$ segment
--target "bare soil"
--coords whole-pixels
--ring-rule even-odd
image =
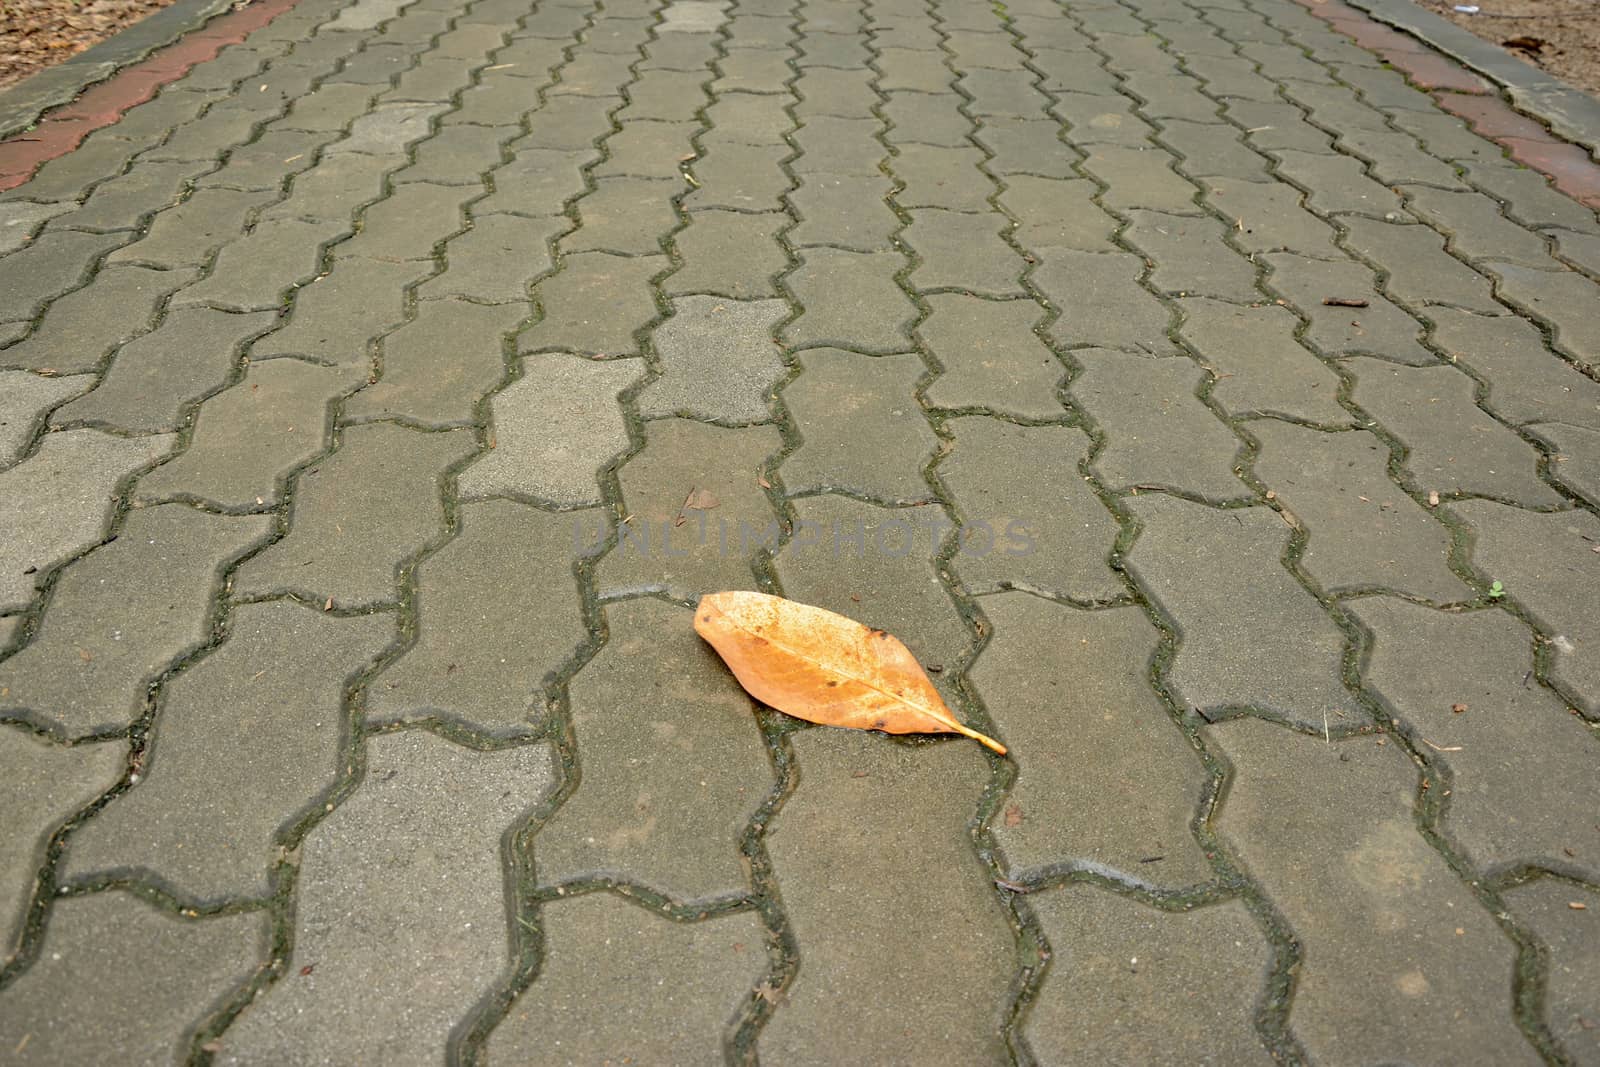
[[[1495,44],[1572,85],[1600,96],[1600,0],[1417,0],[1423,6],[1481,38]],[[1481,8],[1477,15],[1454,11],[1458,2]]]
[[[0,90],[46,67],[52,66],[94,45],[122,29],[172,2],[166,0],[0,0]]]

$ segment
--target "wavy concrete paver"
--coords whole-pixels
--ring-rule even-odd
[[[1006,1063],[1092,1060],[1582,1062],[1593,1058],[1592,929],[1600,888],[1585,797],[1600,699],[1593,606],[1600,577],[1600,167],[1493,84],[1340,0],[256,0],[157,50],[0,145],[0,891],[0,1059],[30,1062]],[[900,636],[956,714],[1012,747],[813,729],[752,702],[691,627],[697,596],[756,588],[832,609]]]

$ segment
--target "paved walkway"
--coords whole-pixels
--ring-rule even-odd
[[[538,1064],[1141,1062],[1600,1063],[1600,231],[1595,215],[1450,114],[1549,166],[1582,199],[1586,159],[1425,49],[1334,3],[1308,10],[1285,0],[735,0],[301,0],[145,86],[37,151],[0,202],[0,1060],[7,1063]],[[903,637],[962,716],[1011,746],[1004,760],[972,744],[810,728],[753,706],[690,627],[699,592],[760,587],[850,614]]]

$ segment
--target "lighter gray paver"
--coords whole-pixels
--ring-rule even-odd
[[[640,413],[647,418],[675,414],[733,423],[767,421],[774,387],[785,371],[782,353],[771,337],[779,322],[789,315],[789,305],[781,300],[740,301],[711,296],[687,296],[673,300],[674,315],[655,329],[653,338],[662,374],[639,392]]]
[[[534,498],[572,507],[599,504],[598,471],[628,447],[628,437],[616,396],[633,384],[645,369],[638,360],[597,362],[566,354],[549,353],[525,358],[523,375],[491,400],[495,446],[461,471],[458,481],[463,498],[476,498],[504,494]]]
[[[15,463],[28,449],[45,413],[60,403],[92,386],[95,380],[89,376],[45,377],[21,370],[0,371],[0,471]]]

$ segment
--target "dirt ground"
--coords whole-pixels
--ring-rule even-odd
[[[149,14],[169,4],[171,0],[12,0],[0,0],[0,90],[40,70],[60,62],[90,47]]]
[[[1477,5],[1481,11],[1474,15],[1454,10],[1458,0],[1419,0],[1420,5],[1445,17],[1478,37],[1496,44],[1570,84],[1600,96],[1600,0],[1459,0],[1465,5]]]

